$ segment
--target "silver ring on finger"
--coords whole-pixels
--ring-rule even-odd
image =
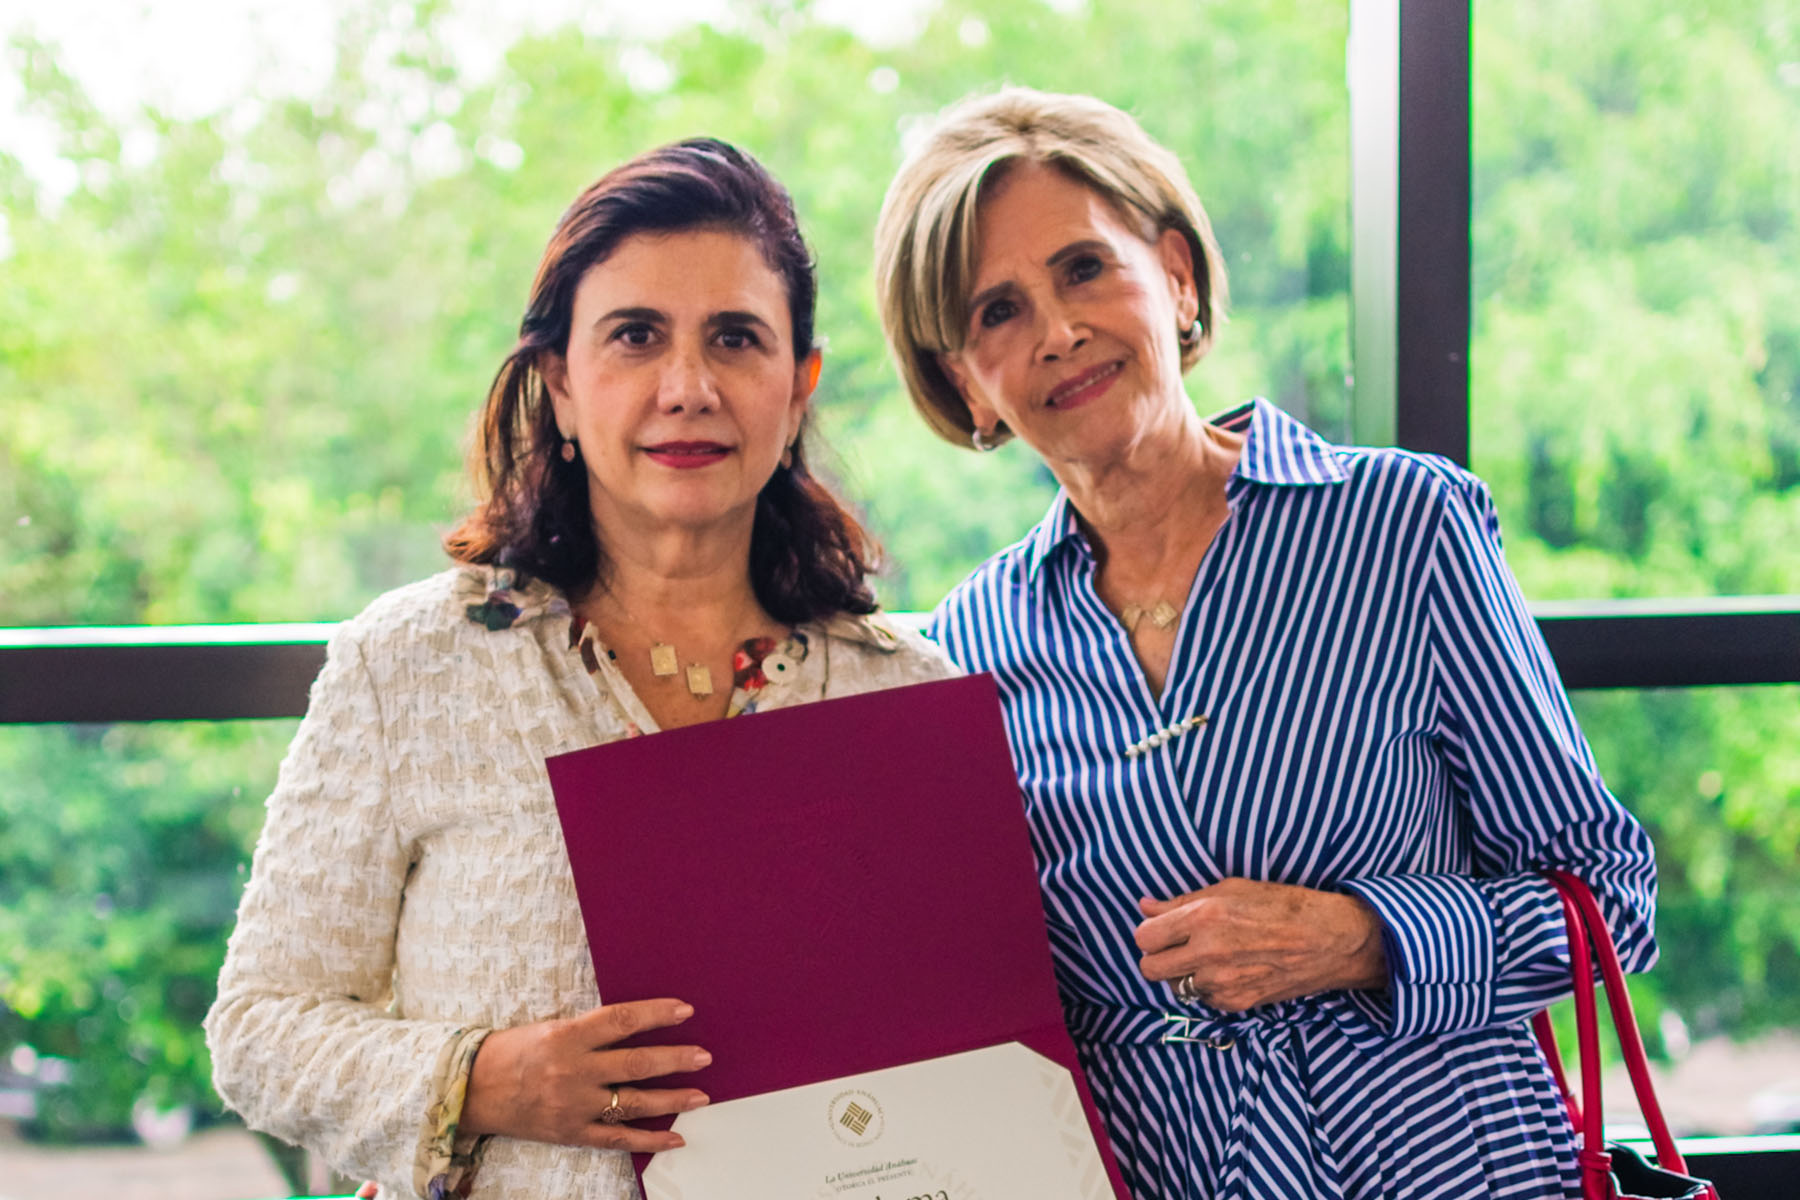
[[[611,1090],[611,1096],[608,1106],[599,1113],[598,1119],[602,1124],[615,1125],[625,1122],[627,1115],[626,1110],[620,1105],[620,1092],[616,1088]]]
[[[1185,975],[1176,980],[1173,985],[1173,990],[1177,998],[1187,1003],[1205,1003],[1205,994],[1196,984],[1192,975]]]

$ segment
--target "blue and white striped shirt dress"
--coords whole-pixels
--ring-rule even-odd
[[[1065,493],[1023,540],[988,561],[944,599],[932,632],[960,666],[996,676],[1030,823],[1064,1007],[1125,1174],[1139,1200],[1344,1200],[1578,1196],[1573,1135],[1526,1020],[1570,988],[1560,905],[1537,868],[1566,866],[1593,885],[1630,971],[1653,963],[1654,858],[1645,832],[1606,789],[1501,551],[1495,510],[1481,481],[1441,458],[1400,451],[1333,446],[1272,405],[1259,400],[1214,419],[1248,438],[1226,491],[1231,514],[1202,560],[1186,603],[1163,696],[1152,696],[1121,627],[1094,591],[1095,560]],[[1391,984],[1383,991],[1323,993],[1238,1014],[1182,1003],[1137,970],[1137,898],[1177,896],[1231,876],[1348,891],[1368,901],[1383,921]]]

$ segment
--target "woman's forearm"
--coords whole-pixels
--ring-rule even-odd
[[[1147,919],[1137,929],[1136,942],[1145,955],[1140,965],[1147,979],[1174,983],[1184,980],[1212,1007],[1237,1011],[1324,991],[1386,987],[1387,968],[1382,927],[1372,908],[1356,897],[1304,887],[1242,879],[1229,879],[1169,901],[1147,899],[1141,904]]]

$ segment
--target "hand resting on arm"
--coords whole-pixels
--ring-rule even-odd
[[[1233,1012],[1333,989],[1375,989],[1387,985],[1387,968],[1380,922],[1367,904],[1354,896],[1283,884],[1233,878],[1169,900],[1143,899],[1139,905],[1146,918],[1136,929],[1135,941],[1143,956],[1139,965],[1146,980],[1174,982],[1191,976],[1194,989],[1210,1007]]]

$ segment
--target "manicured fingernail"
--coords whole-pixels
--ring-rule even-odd
[[[704,1067],[710,1064],[713,1060],[713,1056],[707,1051],[703,1049],[698,1049],[694,1056],[694,1062],[697,1067]]]
[[[694,1009],[690,1004],[682,1003],[676,1007],[674,1015],[677,1020],[686,1020],[694,1014]]]
[[[710,1102],[710,1098],[706,1095],[702,1093],[691,1096],[686,1102],[684,1107],[684,1111],[690,1111],[706,1105]]]

